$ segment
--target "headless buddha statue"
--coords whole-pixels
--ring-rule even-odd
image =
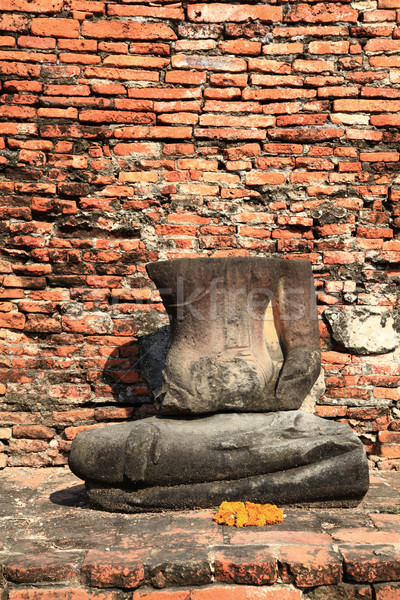
[[[86,480],[87,493],[93,505],[108,510],[134,512],[212,506],[226,500],[246,499],[256,502],[333,504],[343,506],[358,502],[368,490],[368,466],[363,446],[346,424],[331,422],[298,410],[320,373],[319,331],[311,267],[307,261],[254,257],[180,259],[147,264],[148,274],[157,286],[170,319],[171,344],[164,366],[162,387],[155,396],[158,416],[81,432],[73,442],[69,464],[74,473]],[[265,312],[271,301],[283,355],[283,365],[274,361],[269,354],[264,335]]]

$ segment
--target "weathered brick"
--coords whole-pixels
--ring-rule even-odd
[[[390,112],[396,112],[400,111],[400,100],[367,100],[354,99],[350,100],[334,100],[334,110],[338,112],[383,112],[381,111]]]
[[[28,588],[24,589],[15,589],[9,590],[8,595],[9,600],[117,600],[117,592],[113,591],[107,592],[101,592],[93,590],[87,590],[80,588],[57,588],[53,589],[43,588]]]
[[[278,585],[261,587],[242,585],[240,586],[213,586],[200,589],[192,590],[190,594],[190,600],[278,600],[300,600],[301,596],[301,591],[288,586]]]
[[[214,562],[215,580],[231,583],[254,585],[262,585],[275,583],[277,579],[277,568],[276,561],[273,555],[264,548],[255,546],[236,546],[232,547],[215,547]]]
[[[217,71],[230,72],[238,72],[245,71],[247,66],[245,61],[243,59],[214,56],[188,55],[180,55],[178,54],[171,57],[171,63],[174,68],[180,68]]]
[[[297,546],[285,546],[280,550],[279,559],[280,569],[282,580],[286,582],[293,581],[297,587],[308,587],[320,585],[333,585],[341,582],[342,576],[342,560],[339,554],[329,547]]]
[[[133,589],[140,586],[144,580],[144,567],[143,562],[147,554],[144,550],[119,551],[115,550],[107,552],[96,550],[90,550],[83,563],[81,571],[84,581],[91,586],[103,588],[114,587],[118,587],[126,589]]]
[[[223,23],[231,21],[236,22],[246,21],[252,19],[258,19],[265,22],[272,22],[281,20],[282,16],[282,8],[275,6],[249,5],[244,4],[238,5],[225,4],[216,2],[212,4],[193,4],[188,6],[188,18],[195,22]]]
[[[253,171],[246,175],[246,185],[278,185],[284,183],[286,178],[284,173],[268,172],[257,171]]]
[[[376,597],[376,600],[399,600],[400,596],[400,583],[390,583],[384,584],[375,584],[374,589]]]
[[[67,552],[60,554],[48,552],[37,555],[30,555],[8,560],[4,568],[4,574],[6,578],[14,582],[21,583],[33,583],[63,581],[70,579],[78,574],[78,565],[80,561],[80,555],[77,553]]]
[[[175,40],[177,36],[171,27],[163,23],[149,22],[121,21],[111,21],[101,20],[99,21],[86,21],[82,24],[81,31],[82,35],[99,39],[109,38],[113,39],[136,39],[140,40],[155,39],[160,39]]]
[[[357,22],[358,18],[358,11],[345,5],[333,3],[321,3],[311,4],[299,3],[294,5],[286,16],[285,21],[292,23],[298,22],[313,23],[351,22]]]
[[[80,22],[72,19],[54,18],[36,18],[31,21],[31,32],[33,35],[44,36],[51,36],[63,38],[79,38],[80,26]]]
[[[41,425],[24,425],[14,425],[13,430],[13,435],[15,438],[36,439],[53,439],[56,433],[54,429]]]
[[[257,55],[261,53],[261,42],[252,41],[246,40],[229,40],[220,42],[219,47],[222,52],[236,54],[241,54],[249,56]]]
[[[28,0],[4,0],[2,4],[2,10],[7,11],[12,11],[32,13],[56,13],[62,10],[63,4],[63,0],[36,0],[34,5]]]
[[[346,576],[349,580],[365,582],[396,581],[400,578],[399,566],[400,556],[395,547],[390,545],[376,544],[372,546],[362,545],[346,545],[340,546],[340,551],[344,558],[344,568]]]
[[[152,7],[144,6],[128,6],[110,5],[108,8],[108,15],[113,16],[147,17],[154,17],[154,11]],[[175,8],[176,7],[169,8],[168,6],[164,7],[160,6],[157,11],[157,17],[161,18],[177,20],[184,20],[184,11],[181,7]]]
[[[131,139],[161,139],[165,138],[176,139],[191,139],[192,129],[191,127],[178,127],[158,126],[154,127],[138,126],[132,126],[130,127],[126,127],[122,129],[115,129],[114,134],[116,138]]]

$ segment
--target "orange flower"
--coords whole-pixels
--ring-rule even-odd
[[[269,524],[276,524],[282,522],[284,517],[282,510],[275,505],[267,504],[259,504],[248,502],[228,502],[224,501],[220,506],[213,519],[218,523],[224,525],[240,527],[247,526],[263,526]]]

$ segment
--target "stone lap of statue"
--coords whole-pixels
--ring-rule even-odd
[[[93,505],[106,509],[132,512],[212,506],[224,500],[247,500],[264,503],[332,503],[344,506],[359,501],[368,490],[368,465],[363,446],[347,425],[328,421],[298,410],[320,373],[318,322],[311,269],[308,262],[258,257],[180,259],[148,264],[147,270],[160,292],[171,322],[171,346],[164,366],[162,387],[156,398],[159,416],[82,432],[73,441],[69,463],[72,470],[86,481],[87,494]],[[263,328],[265,311],[271,300],[285,360],[281,367],[268,355]]]

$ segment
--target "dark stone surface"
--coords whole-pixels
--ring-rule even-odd
[[[360,500],[368,488],[368,467],[363,446],[347,425],[328,421],[301,411],[286,411],[277,413],[220,414],[196,419],[171,419],[154,417],[128,424],[114,425],[84,432],[77,437],[71,452],[70,466],[74,473],[86,480],[89,497],[94,504],[108,510],[125,510],[132,512],[165,508],[206,507],[218,504],[225,499],[238,500],[245,498],[257,502],[277,502],[284,504],[311,502]],[[118,468],[114,468],[114,462],[102,459],[103,449],[109,447],[111,457],[119,456]]]

